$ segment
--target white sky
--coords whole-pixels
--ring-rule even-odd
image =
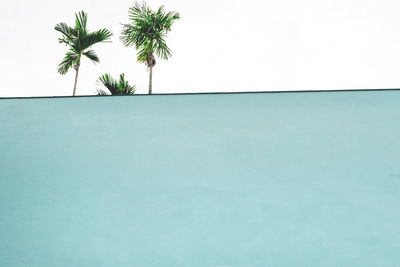
[[[228,1],[206,0],[199,1],[167,0],[146,1],[154,9],[164,4],[167,10],[175,10],[181,13],[181,19],[175,23],[167,41],[174,55],[167,61],[158,60],[153,76],[153,93],[289,90],[385,88],[399,88],[400,81],[400,21],[398,0],[267,0]],[[148,89],[148,73],[144,65],[137,62],[135,48],[125,48],[119,40],[122,23],[128,23],[128,9],[135,1],[47,0],[14,0],[2,5],[0,12],[0,24],[3,32],[0,36],[0,97],[54,95],[72,95],[75,70],[70,70],[67,75],[57,74],[57,66],[62,60],[67,48],[56,41],[60,35],[53,27],[61,21],[73,26],[75,13],[81,10],[88,12],[88,29],[92,31],[105,27],[113,32],[112,42],[93,46],[100,58],[100,64],[95,65],[85,58],[81,64],[77,94],[84,95],[93,94],[102,87],[95,82],[102,73],[109,73],[116,78],[123,72],[130,83],[137,85],[137,93],[146,93]]]

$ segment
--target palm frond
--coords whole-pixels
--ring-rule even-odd
[[[102,83],[110,92],[113,95],[118,94],[118,82],[114,79],[112,78],[110,74],[104,74],[98,78],[98,81]]]
[[[89,50],[83,53],[83,55],[85,55],[87,57],[95,63],[99,63],[100,61],[97,55],[94,50]]]
[[[56,25],[54,29],[62,34],[62,38],[60,38],[58,39],[59,43],[64,43],[67,45],[71,45],[73,44],[75,39],[76,39],[76,30],[70,27],[65,23],[60,23]]]
[[[165,15],[165,6],[163,5],[159,7],[159,10],[158,8],[156,15],[157,13],[157,17],[161,17],[164,13]]]
[[[79,49],[82,51],[88,48],[97,43],[104,42],[110,39],[112,35],[112,33],[107,29],[100,29],[100,30],[93,32],[87,34],[80,39],[79,45]]]
[[[150,54],[146,47],[142,47],[139,51],[138,49],[137,56],[137,61],[141,63],[146,63],[148,60],[150,56]]]
[[[119,88],[119,93],[125,95],[132,95],[134,94],[136,90],[136,86],[135,85],[131,86],[129,85],[128,81],[125,81],[125,77],[123,72],[121,75],[120,73],[120,79],[118,84]]]
[[[178,12],[172,11],[162,16],[163,25],[164,23],[166,31],[167,32],[169,32],[174,21],[180,19],[180,14]]]
[[[144,1],[141,6],[138,2],[135,2],[135,4],[133,7],[129,8],[128,15],[129,13],[129,17],[132,21],[143,20],[147,20],[149,14],[151,14],[151,10],[150,9],[146,4]]]
[[[83,12],[85,11],[81,11],[75,14],[76,19],[75,20],[75,29],[82,33],[84,36],[87,32],[87,13]]]
[[[109,95],[106,91],[99,89],[97,91],[97,95],[101,96],[105,96]]]
[[[121,34],[120,39],[124,46],[128,47],[133,45],[140,46],[141,42],[138,39],[138,31],[135,26],[128,24],[122,24],[123,28],[121,32]]]
[[[167,45],[164,39],[162,38],[160,38],[156,40],[155,45],[155,49],[157,56],[163,59],[168,60],[168,59],[171,55],[171,51]]]
[[[80,60],[80,56],[72,49],[70,49],[66,54],[66,55],[63,60],[59,65],[58,69],[58,73],[63,74],[63,75],[67,73],[70,68],[75,64],[79,64]]]
[[[110,92],[113,95],[130,95],[135,93],[136,87],[134,86],[130,86],[128,82],[124,80],[126,79],[125,78],[124,74],[120,74],[120,80],[118,81],[113,78],[112,78],[110,74],[104,74],[98,78],[98,81],[104,85]]]

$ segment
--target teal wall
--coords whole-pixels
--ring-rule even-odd
[[[361,91],[355,92],[219,94],[207,95],[166,95],[119,97],[95,97],[43,99],[0,99],[0,266],[58,267],[69,266],[337,266],[400,266],[400,91]]]

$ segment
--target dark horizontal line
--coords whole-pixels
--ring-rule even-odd
[[[337,92],[347,92],[380,91],[400,91],[400,88],[382,88],[380,89],[343,89],[321,90],[304,90],[282,91],[250,91],[228,92],[206,92],[184,93],[168,93],[146,94],[122,95],[89,95],[67,96],[43,96],[21,97],[0,97],[0,101],[2,99],[41,99],[74,98],[80,98],[103,97],[128,97],[151,96],[163,96],[186,95],[206,95],[241,94],[271,94],[294,93],[314,93]]]

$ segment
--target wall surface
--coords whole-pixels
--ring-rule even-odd
[[[41,99],[0,99],[0,266],[60,267],[67,266],[370,266],[398,266],[400,259],[400,91],[281,93],[104,97]]]

